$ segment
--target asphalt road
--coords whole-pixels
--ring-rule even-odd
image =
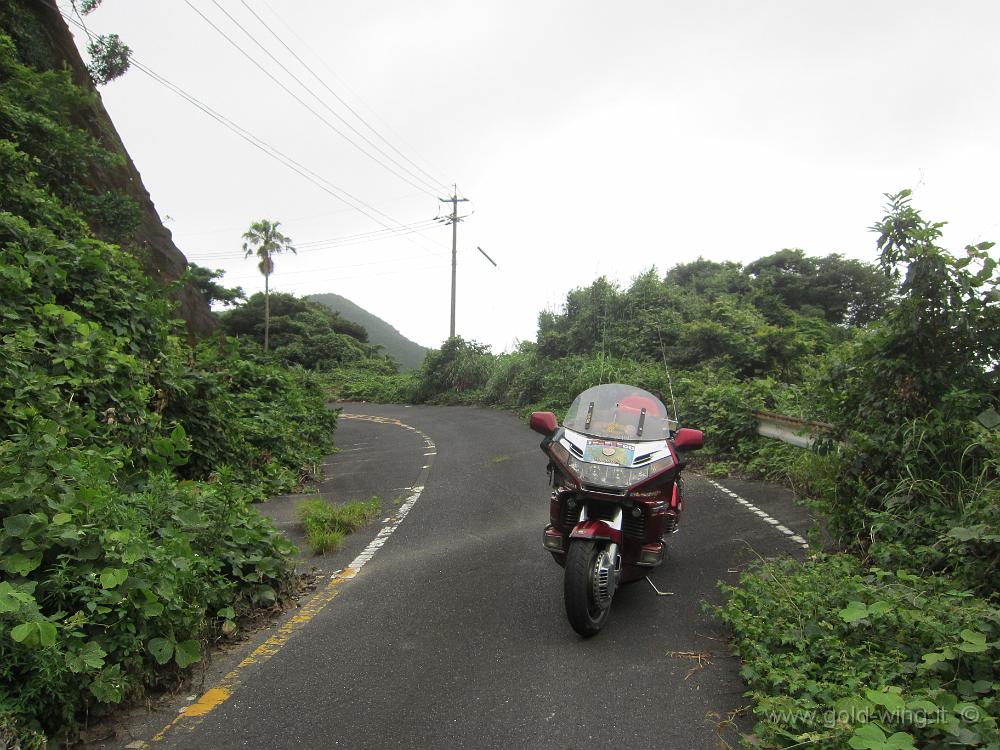
[[[756,557],[803,553],[791,534],[805,535],[809,521],[783,491],[752,483],[718,486],[689,473],[687,507],[665,563],[652,576],[658,588],[675,595],[659,598],[644,581],[618,591],[609,623],[597,637],[582,640],[568,625],[562,603],[562,570],[541,547],[541,531],[547,520],[549,491],[538,437],[511,414],[465,407],[409,407],[347,403],[343,412],[397,419],[414,430],[388,422],[342,418],[336,437],[341,451],[330,460],[324,494],[339,501],[380,495],[390,512],[401,502],[405,518],[393,513],[354,536],[339,554],[317,560],[331,586],[255,640],[215,661],[199,687],[167,709],[136,722],[118,747],[199,748],[572,748],[616,746],[632,748],[719,748],[718,721],[745,704],[738,661],[727,654],[724,628],[705,611],[703,602],[719,602],[718,581],[736,581],[736,571]],[[380,539],[374,553],[352,579],[339,574],[374,539]],[[280,503],[271,509],[281,523],[292,525]],[[742,501],[725,492],[735,488]]]

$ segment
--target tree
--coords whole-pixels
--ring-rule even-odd
[[[215,281],[225,273],[222,269],[211,270],[189,261],[186,279],[197,289],[201,292],[209,304],[218,301],[225,307],[231,307],[245,301],[246,297],[242,287],[225,287]]]
[[[786,326],[792,322],[791,312],[824,318],[829,324],[863,326],[879,318],[888,306],[897,281],[895,272],[860,261],[833,254],[822,257],[809,257],[801,249],[785,249],[748,264],[744,269],[752,294],[752,301],[768,318],[770,322]]]
[[[290,239],[279,231],[280,222],[272,222],[266,219],[262,219],[253,223],[243,235],[243,248],[246,258],[255,255],[260,258],[259,268],[265,279],[264,336],[264,352],[269,350],[269,326],[270,322],[269,301],[269,277],[274,268],[272,256],[281,252],[290,251],[295,255],[296,251]]]
[[[92,36],[88,33],[90,40],[87,49],[91,59],[87,65],[87,69],[95,85],[103,85],[121,76],[129,69],[131,50],[115,33],[104,35]],[[70,0],[74,10],[79,15],[87,15],[95,10],[101,4],[102,0]]]

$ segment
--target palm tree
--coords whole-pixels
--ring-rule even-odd
[[[254,255],[260,258],[259,268],[265,279],[265,294],[264,347],[266,353],[269,348],[269,276],[274,271],[273,255],[287,251],[296,252],[289,237],[282,234],[278,229],[280,222],[272,222],[266,219],[262,219],[253,223],[247,231],[242,235],[244,242],[242,246],[246,257]]]

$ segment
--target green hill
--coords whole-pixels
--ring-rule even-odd
[[[309,299],[324,305],[336,312],[345,319],[361,325],[367,330],[370,344],[379,345],[400,364],[401,369],[406,370],[416,369],[420,366],[428,349],[403,336],[396,328],[347,299],[334,293],[310,295]]]

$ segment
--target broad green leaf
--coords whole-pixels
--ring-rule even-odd
[[[50,622],[46,620],[37,620],[20,624],[11,629],[10,634],[12,639],[27,646],[46,648],[54,644],[57,632],[56,627]]]
[[[849,746],[855,750],[884,750],[886,739],[884,732],[877,726],[869,723],[870,724],[863,724],[855,728],[854,733],[848,741]]]
[[[11,629],[10,634],[12,638],[15,642],[31,645],[30,639],[38,633],[34,622],[26,622],[18,625]]]
[[[35,602],[34,597],[29,593],[17,589],[8,582],[4,581],[0,583],[0,613],[12,613],[20,611],[24,606],[34,606]]]
[[[95,641],[89,641],[79,650],[79,655],[90,669],[101,669],[104,665],[104,658],[107,654]]]
[[[173,429],[170,434],[170,439],[173,444],[175,450],[179,451],[188,450],[190,446],[185,429],[179,422]]]
[[[104,657],[107,655],[95,641],[89,641],[77,651],[67,656],[67,664],[72,672],[79,674],[88,670],[96,670],[104,667]]]
[[[142,544],[135,543],[131,543],[122,551],[121,558],[123,563],[130,565],[145,557],[146,551]]]
[[[102,588],[107,589],[112,589],[123,583],[128,577],[128,572],[126,569],[114,568],[105,568],[100,575],[100,580]]]
[[[888,711],[893,712],[902,711],[905,707],[905,702],[898,694],[868,689],[865,692],[867,698],[874,704],[884,706]]]
[[[10,535],[14,537],[22,538],[27,535],[33,525],[37,524],[38,520],[33,514],[20,514],[7,517],[3,521],[3,525],[6,532]]]
[[[908,733],[902,732],[897,732],[888,737],[884,746],[885,750],[917,750],[914,744],[914,737]]]
[[[852,716],[868,713],[872,709],[872,704],[863,697],[856,695],[852,695],[837,700],[834,704],[834,708],[837,713]]]
[[[893,610],[894,606],[888,602],[879,600],[868,606],[868,611],[870,615],[881,615]]]
[[[20,553],[15,554],[0,556],[0,568],[10,573],[18,575],[25,576],[40,566],[42,561],[42,554],[37,554],[30,557]]]
[[[56,626],[52,623],[46,620],[40,620],[35,623],[39,633],[40,645],[44,648],[54,645],[57,634]]]
[[[174,643],[168,639],[162,638],[153,638],[147,644],[147,648],[158,664],[162,665],[167,663],[173,655],[174,651]]]
[[[930,715],[936,713],[938,709],[938,706],[930,701],[922,699],[910,701],[906,702],[906,709],[911,712]]]
[[[864,603],[857,601],[850,601],[847,606],[838,612],[839,616],[846,622],[854,622],[868,616],[868,609]]]
[[[922,656],[922,663],[920,666],[923,668],[929,668],[941,662],[947,661],[948,657],[944,653],[938,652],[930,652]]]
[[[204,514],[192,508],[184,508],[174,513],[174,518],[185,526],[198,527],[207,525],[207,519]]]
[[[969,541],[979,539],[982,537],[983,533],[982,527],[953,527],[948,531],[948,536],[959,541]]]
[[[126,682],[119,665],[114,666],[103,669],[89,686],[90,692],[100,701],[104,703],[118,703],[124,698]]]
[[[66,513],[57,513],[52,517],[51,522],[54,525],[58,526],[63,525],[70,522],[73,518],[72,514]]]
[[[972,654],[979,653],[983,653],[987,651],[987,646],[965,642],[957,645],[956,647],[963,652]]]
[[[201,651],[199,642],[194,640],[187,640],[176,644],[175,660],[179,667],[185,668],[201,659]]]
[[[107,533],[105,537],[108,541],[121,544],[128,542],[131,537],[131,532],[125,528]]]
[[[969,643],[986,646],[987,638],[985,634],[967,629],[963,629],[960,633],[963,640]]]

